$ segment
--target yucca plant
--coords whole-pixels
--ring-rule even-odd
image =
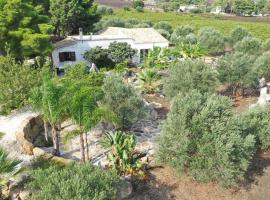
[[[117,171],[118,174],[123,176],[130,175],[144,175],[144,174],[142,169],[144,164],[140,159],[144,155],[137,152],[135,152],[135,148],[136,144],[135,137],[132,135],[130,135],[120,131],[115,131],[117,132],[112,132],[106,133],[106,134],[101,143],[102,146],[106,148],[110,148],[111,152],[109,153],[108,158],[110,162],[112,168]]]
[[[160,84],[159,80],[158,82],[159,76],[156,70],[152,69],[144,69],[139,75],[139,79],[141,80],[142,84],[143,91],[147,93],[154,93],[160,85]]]
[[[4,149],[0,147],[0,199],[2,199],[2,191],[1,187],[3,186],[7,178],[13,175],[17,172],[18,172],[18,165],[22,162],[19,160],[13,160],[8,158],[8,154]]]

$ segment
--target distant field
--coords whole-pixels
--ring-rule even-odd
[[[259,38],[264,41],[270,37],[270,23],[267,18],[258,22],[253,22],[255,18],[247,22],[242,18],[241,20],[237,18],[228,18],[224,19],[212,16],[204,16],[188,14],[167,13],[163,13],[146,11],[142,13],[134,11],[115,10],[114,18],[118,18],[127,19],[134,18],[140,20],[150,20],[154,22],[164,21],[168,21],[174,27],[181,25],[188,25],[192,26],[197,30],[203,27],[208,26],[213,27],[222,32],[223,34],[228,35],[233,28],[237,26],[241,26],[246,28],[248,30],[255,36]],[[248,20],[248,18],[245,19]]]

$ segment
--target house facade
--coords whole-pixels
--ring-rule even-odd
[[[84,53],[88,51],[92,48],[99,46],[103,48],[108,48],[111,42],[125,42],[129,44],[133,49],[137,50],[137,52],[132,59],[133,64],[138,64],[142,62],[144,57],[149,51],[155,47],[166,48],[169,46],[169,41],[160,34],[155,30],[151,28],[133,28],[129,29],[127,28],[109,27],[97,35],[83,35],[82,30],[80,30],[80,34],[76,36],[70,36],[63,40],[58,42],[54,44],[55,49],[52,53],[53,63],[56,68],[60,69],[64,69],[66,65],[70,65],[75,64],[81,62],[85,62],[88,67],[92,64],[87,62],[84,58]]]

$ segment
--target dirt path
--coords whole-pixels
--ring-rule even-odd
[[[130,6],[131,4],[132,3],[124,0],[95,0],[96,3],[107,6],[115,8],[122,8],[126,6]]]

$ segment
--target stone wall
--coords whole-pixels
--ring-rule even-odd
[[[44,124],[42,119],[40,116],[36,116],[34,117],[29,117],[24,120],[16,132],[16,138],[18,145],[19,143],[20,149],[22,154],[31,155],[33,155],[34,143],[35,139],[44,132]]]

